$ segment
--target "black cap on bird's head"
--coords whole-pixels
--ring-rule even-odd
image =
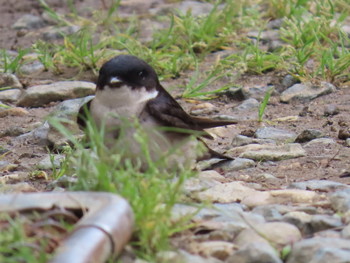
[[[104,64],[99,71],[99,75],[97,83],[97,89],[104,89],[105,86],[109,86],[111,88],[118,88],[125,85],[129,86],[132,88],[139,88],[144,87],[148,90],[156,88],[159,83],[159,81],[156,73],[152,67],[144,61],[134,56],[130,55],[120,55],[113,58]]]

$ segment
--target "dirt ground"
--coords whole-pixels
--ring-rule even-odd
[[[237,125],[228,127],[225,131],[225,138],[218,138],[209,144],[214,148],[223,151],[228,150],[233,137],[247,130],[255,130],[263,125],[272,126],[299,133],[308,128],[317,129],[323,132],[326,137],[333,138],[338,143],[327,145],[316,145],[306,148],[307,156],[300,158],[276,162],[258,163],[256,167],[231,173],[229,178],[239,178],[243,180],[252,181],[252,174],[270,173],[280,179],[272,182],[266,182],[262,184],[265,189],[274,189],[287,186],[292,182],[314,179],[325,179],[350,184],[350,176],[343,176],[350,172],[350,148],[345,145],[345,140],[338,140],[338,133],[341,128],[349,129],[350,121],[350,89],[337,89],[337,91],[329,95],[323,96],[306,103],[297,102],[289,104],[280,103],[277,96],[272,97],[266,111],[264,119],[270,122],[259,123],[254,121],[238,123]],[[26,108],[27,114],[8,115],[0,118],[0,146],[10,151],[2,160],[16,165],[0,171],[0,175],[4,175],[12,173],[27,174],[35,169],[35,164],[48,152],[45,148],[36,144],[20,144],[16,142],[15,137],[7,136],[4,132],[14,128],[20,131],[30,130],[44,120],[45,116],[52,111],[57,103],[53,103],[41,108]],[[13,0],[0,0],[0,49],[14,49],[28,47],[36,40],[36,36],[29,34],[22,35],[11,29],[11,25],[21,16],[28,13],[39,14],[43,11],[36,0],[17,1]],[[262,85],[272,82],[279,82],[281,78],[273,74],[258,76],[243,76],[238,80],[237,85],[247,86]],[[223,96],[209,102],[217,106],[218,111],[222,114],[230,115],[234,106],[239,105],[238,101]],[[19,78],[26,86],[45,80],[52,81],[66,79],[65,75],[58,76],[47,73],[29,79]],[[334,116],[324,117],[325,105],[334,104],[339,107],[340,113]],[[37,180],[31,182],[38,190],[45,190],[46,182]],[[46,1],[51,6],[60,9],[64,6],[60,0]],[[298,120],[277,122],[272,120],[289,116],[298,116]],[[167,80],[165,87],[174,87],[180,80]],[[194,105],[183,100],[178,101],[188,110]],[[81,80],[90,80],[94,78],[90,73],[77,78]],[[125,10],[130,10],[131,2],[124,6]],[[98,1],[87,1],[92,2],[101,7],[102,3]],[[78,5],[89,5],[84,1],[80,1]],[[171,90],[171,94],[178,94],[178,90]],[[137,7],[136,11],[143,12]]]

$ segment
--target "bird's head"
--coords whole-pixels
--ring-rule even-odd
[[[134,56],[130,55],[120,55],[113,58],[107,62],[101,67],[97,83],[97,89],[103,89],[107,86],[110,88],[119,88],[126,85],[134,89],[145,87],[148,91],[156,88],[159,83],[159,81],[156,73],[152,67],[144,61]]]

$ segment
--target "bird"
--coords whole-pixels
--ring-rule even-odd
[[[225,161],[234,159],[215,151],[206,145],[202,138],[213,138],[205,129],[221,126],[236,124],[234,121],[216,120],[191,116],[179,104],[162,86],[155,70],[147,62],[133,55],[121,54],[104,63],[100,69],[96,85],[95,97],[79,110],[78,123],[82,128],[86,126],[87,117],[88,113],[98,129],[104,128],[105,132],[104,138],[106,146],[114,152],[123,152],[125,158],[131,159],[134,165],[139,165],[141,170],[146,170],[149,166],[149,161],[160,163],[165,160],[165,166],[175,170],[192,168],[198,160],[216,158]],[[137,129],[135,123],[147,137],[148,159],[144,155],[143,149],[136,137]]]

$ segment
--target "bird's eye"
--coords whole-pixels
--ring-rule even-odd
[[[144,71],[140,71],[138,74],[140,77],[144,79],[146,76],[146,72]]]

